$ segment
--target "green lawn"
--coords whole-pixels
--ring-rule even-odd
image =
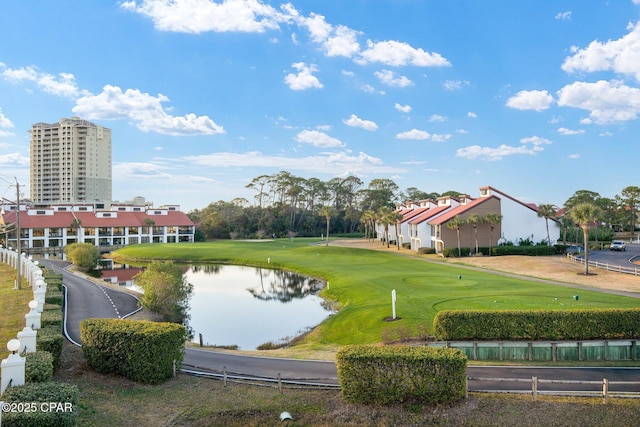
[[[317,239],[290,239],[261,242],[221,241],[206,243],[155,244],[128,246],[113,254],[117,260],[134,259],[168,259],[193,263],[212,262],[249,265],[285,269],[325,279],[330,283],[322,295],[326,298],[337,301],[341,307],[340,311],[326,320],[305,339],[305,345],[358,344],[381,342],[383,336],[431,331],[434,316],[440,310],[465,309],[492,310],[626,308],[638,308],[638,300],[633,298],[540,283],[438,263],[426,262],[422,259],[402,256],[389,252],[327,246],[317,244]],[[392,315],[391,293],[394,288],[397,292],[396,313],[400,320],[395,322],[384,321]]]
[[[23,330],[26,324],[24,316],[30,311],[28,304],[34,298],[32,290],[26,281],[23,281],[21,290],[14,290],[16,270],[8,265],[0,262],[0,358],[5,358],[9,353],[6,347],[7,342],[11,339],[17,338],[17,333]]]

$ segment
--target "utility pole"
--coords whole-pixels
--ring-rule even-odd
[[[17,260],[17,271],[16,278],[17,280],[16,287],[19,291],[21,288],[21,241],[20,218],[20,193],[19,184],[16,177],[15,179],[16,183],[16,203],[17,207],[16,212],[16,224],[17,238],[16,242]]]

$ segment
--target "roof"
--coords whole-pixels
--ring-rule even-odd
[[[153,220],[155,226],[193,226],[194,224],[185,213],[178,211],[172,211],[168,210],[165,215],[149,215],[144,212],[98,211],[96,212],[79,212],[59,211],[49,215],[30,215],[25,211],[21,211],[20,218],[20,224],[21,228],[65,228],[70,227],[74,219],[78,219],[82,227],[121,227],[148,226],[145,220],[149,219]],[[4,219],[5,223],[12,223],[16,221],[16,211],[5,212]],[[97,213],[103,212],[111,213],[113,217],[97,217]]]
[[[452,206],[444,205],[428,209],[427,211],[422,213],[408,222],[411,224],[419,224],[433,217],[438,214],[447,210]]]
[[[496,199],[500,200],[497,196],[493,195],[489,195],[491,196],[481,197],[472,201],[468,203],[457,206],[430,222],[434,225],[439,225],[443,224],[447,222],[456,216],[464,213],[492,199]]]

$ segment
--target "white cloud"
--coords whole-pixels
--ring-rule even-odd
[[[5,116],[2,112],[2,110],[0,107],[0,128],[12,128],[15,126],[14,125],[10,119]]]
[[[443,87],[447,90],[453,91],[460,90],[461,90],[463,86],[468,86],[470,82],[466,81],[454,80],[447,80],[443,83]]]
[[[432,134],[431,136],[431,140],[435,142],[444,142],[450,139],[452,135],[450,134]]]
[[[477,118],[477,114],[474,112],[468,112],[467,115],[467,117],[472,118]]]
[[[580,154],[574,153],[575,154],[571,154],[567,157],[572,160],[580,158]]]
[[[219,3],[208,0],[185,0],[181,1],[163,0],[136,0],[121,2],[121,7],[136,13],[149,17],[157,30],[188,33],[217,32],[264,32],[265,30],[278,29],[280,23],[285,22],[291,19],[290,13],[281,13],[272,7],[257,0],[235,0]]]
[[[589,111],[589,118],[583,119],[583,123],[588,124],[593,123],[606,124],[637,119],[640,109],[640,89],[625,85],[620,81],[605,81],[601,80],[595,83],[575,82],[562,88],[558,92],[558,105],[583,109]]]
[[[0,154],[0,165],[9,166],[28,166],[30,163],[30,158],[22,155],[16,152],[17,153],[12,153]]]
[[[579,130],[574,130],[562,127],[561,127],[557,130],[559,134],[566,135],[578,135],[583,134],[586,132],[585,131],[581,129]]]
[[[346,145],[339,140],[328,135],[322,132],[314,130],[304,130],[296,135],[295,140],[302,143],[310,144],[317,147],[342,147]]]
[[[413,130],[403,132],[396,135],[396,138],[401,139],[426,140],[428,139],[432,136],[427,132],[422,130],[415,129],[411,129]]]
[[[519,92],[515,95],[509,98],[506,104],[508,107],[523,110],[527,110],[542,111],[548,109],[553,101],[553,97],[545,90],[536,90],[526,91],[524,90]]]
[[[299,25],[306,27],[310,33],[312,40],[321,45],[326,56],[332,56],[351,57],[359,51],[360,47],[357,38],[360,33],[348,27],[342,25],[334,26],[326,22],[325,17],[311,12],[308,18],[298,18]]]
[[[374,131],[378,129],[378,125],[373,121],[360,119],[357,115],[353,114],[347,119],[344,119],[343,122],[345,124],[352,127],[358,127],[370,131]]]
[[[361,57],[356,61],[362,63],[370,63],[377,62],[391,66],[401,66],[412,65],[422,67],[433,67],[450,66],[449,61],[437,53],[429,53],[420,48],[415,48],[404,42],[394,41],[389,41],[375,42],[368,40],[367,45],[367,49],[361,52]]]
[[[578,72],[582,71],[587,72],[606,71],[610,70],[617,73],[626,74],[634,76],[640,82],[640,23],[636,23],[628,34],[616,40],[609,40],[605,42],[593,41],[585,49],[580,49],[575,46],[571,48],[573,55],[566,58],[562,65],[562,69],[567,72]]]
[[[358,176],[369,174],[396,173],[404,173],[406,170],[384,165],[383,161],[379,158],[370,156],[363,152],[355,155],[349,151],[334,153],[323,153],[318,155],[298,158],[284,156],[264,155],[259,151],[241,153],[215,153],[198,156],[188,156],[176,160],[183,161],[193,166],[218,167],[268,168],[280,170],[285,169],[289,171],[301,171],[326,174],[343,175],[352,174]]]
[[[409,105],[402,105],[398,103],[397,102],[394,106],[394,107],[396,110],[401,112],[408,113],[412,110],[412,107]]]
[[[533,136],[534,137],[523,138],[519,141],[523,144],[519,146],[511,146],[503,144],[498,147],[483,147],[478,145],[474,145],[458,149],[455,156],[466,158],[470,160],[479,159],[484,160],[495,161],[500,160],[506,156],[522,154],[527,155],[533,155],[544,150],[543,145],[547,145],[553,143],[549,140],[541,137]]]
[[[87,92],[85,91],[80,91],[76,83],[74,75],[69,73],[59,73],[57,76],[39,71],[37,67],[33,66],[28,66],[15,69],[6,68],[2,71],[1,75],[7,80],[13,83],[20,83],[24,81],[34,82],[40,88],[45,92],[54,95],[73,98]]]
[[[175,136],[180,135],[204,135],[225,133],[223,127],[218,125],[207,116],[197,116],[193,114],[187,114],[183,116],[174,116],[167,114],[161,103],[168,102],[169,98],[161,94],[155,97],[135,89],[128,89],[124,92],[117,86],[105,85],[101,94],[95,95],[87,95],[77,100],[76,105],[71,111],[89,120],[104,120],[125,119],[132,120],[140,130],[147,132],[151,131],[162,134]]]
[[[430,122],[444,122],[446,119],[446,117],[436,114],[434,114],[430,116],[428,120]]]
[[[555,15],[555,19],[558,20],[571,20],[572,11],[566,11],[564,12],[560,12]]]
[[[405,76],[396,76],[394,72],[389,70],[384,70],[373,73],[383,84],[393,87],[403,87],[412,86],[413,82]]]
[[[312,74],[318,71],[317,66],[313,64],[308,65],[302,62],[292,63],[292,67],[299,71],[297,74],[291,73],[286,76],[284,80],[291,90],[304,90],[312,88],[322,88],[323,86],[317,77]]]

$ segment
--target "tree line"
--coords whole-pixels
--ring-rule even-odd
[[[302,178],[285,171],[270,175],[261,175],[251,180],[245,187],[254,191],[253,200],[238,198],[228,201],[219,200],[211,203],[204,208],[191,211],[188,215],[196,225],[196,240],[334,235],[359,232],[371,235],[374,230],[373,223],[393,225],[399,219],[390,217],[399,202],[435,199],[444,196],[457,196],[463,193],[457,191],[429,192],[411,186],[402,191],[392,179],[373,179],[367,184],[357,177],[333,178],[327,181],[316,178]],[[640,187],[628,186],[612,198],[602,197],[599,193],[587,190],[578,190],[561,206],[543,204],[539,206],[539,216],[557,221],[565,241],[577,241],[581,236],[581,230],[576,221],[565,213],[583,202],[596,205],[598,215],[594,221],[595,239],[605,240],[616,231],[634,232],[640,207]]]

